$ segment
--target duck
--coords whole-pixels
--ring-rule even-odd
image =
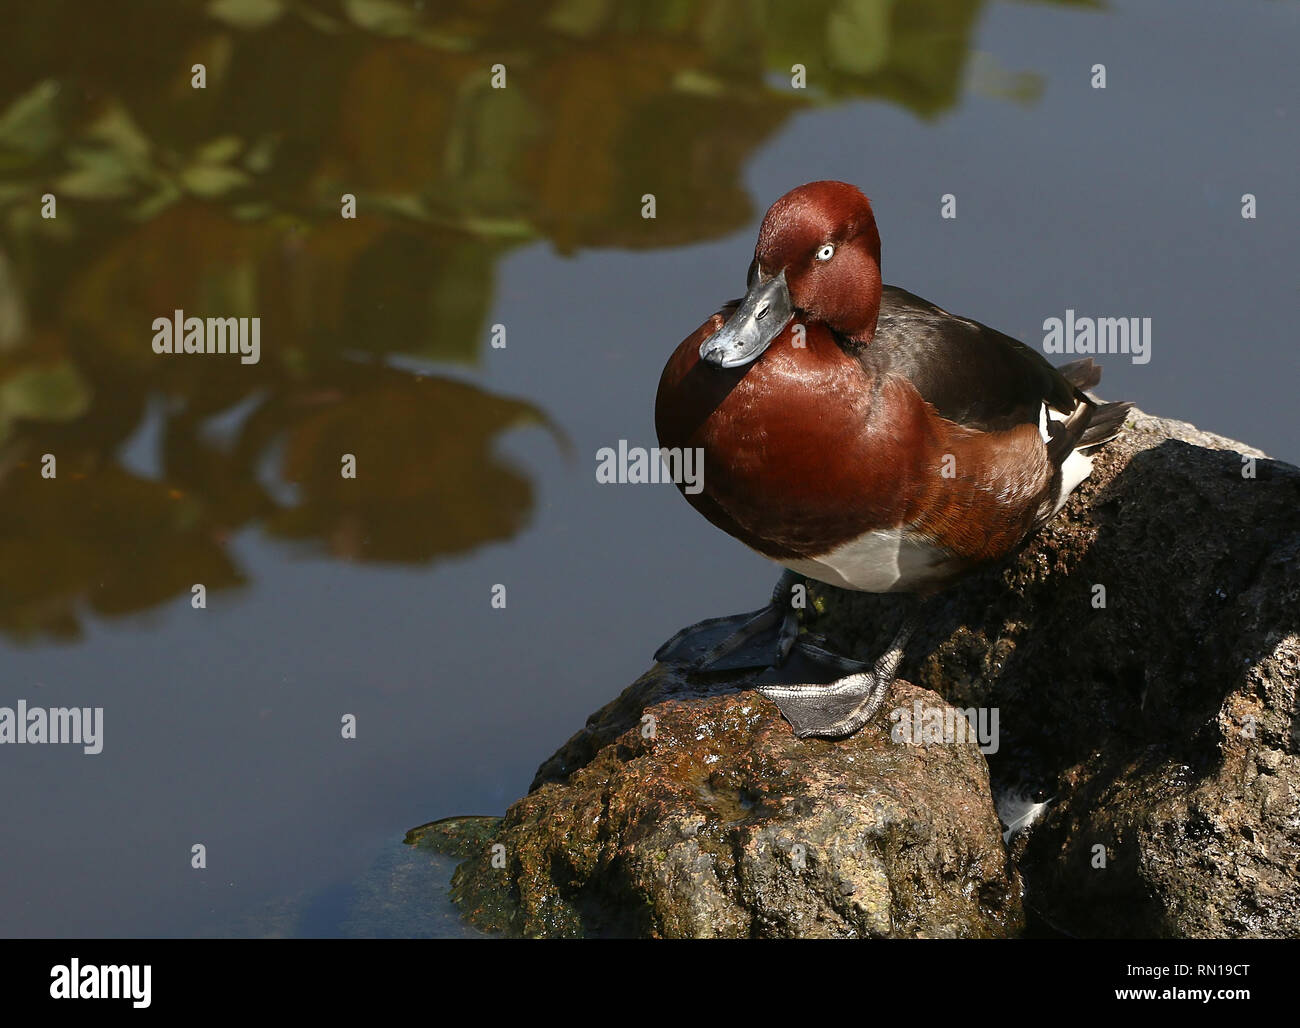
[[[1057,513],[1091,471],[1094,452],[1122,432],[1131,403],[1104,403],[1089,396],[1102,371],[1090,357],[1056,368],[1036,349],[882,281],[880,238],[871,202],[857,186],[839,181],[815,181],[794,188],[772,203],[761,222],[743,297],[726,303],[676,347],[663,369],[655,399],[655,426],[662,454],[693,452],[702,459],[702,479],[681,493],[711,524],[783,568],[769,604],[755,611],[704,621],[681,630],[659,648],[655,659],[696,672],[783,666],[795,650],[832,667],[832,680],[759,683],[799,737],[844,738],[863,728],[884,701],[919,619],[920,608],[907,613],[894,639],[873,662],[852,659],[800,638],[795,596],[801,578],[848,590],[904,594],[923,602],[980,568],[1004,559]]]

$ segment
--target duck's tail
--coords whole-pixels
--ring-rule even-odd
[[[1074,448],[1078,450],[1094,448],[1114,439],[1122,430],[1124,423],[1133,404],[1126,402],[1099,403]],[[1101,367],[1091,358],[1083,358],[1059,367],[1058,371],[1071,385],[1080,390],[1093,389],[1101,380]]]
[[[1059,366],[1056,370],[1072,385],[1078,389],[1085,390],[1092,389],[1100,382],[1101,374],[1101,369],[1092,358],[1084,358]]]
[[[1096,447],[1110,441],[1120,434],[1130,410],[1133,406],[1132,402],[1125,401],[1099,404],[1081,438],[1076,448],[1085,449]]]

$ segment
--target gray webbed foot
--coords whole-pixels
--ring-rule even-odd
[[[915,613],[906,619],[885,653],[873,664],[835,654],[816,636],[799,637],[799,625],[791,605],[791,591],[799,576],[786,570],[779,581],[768,606],[744,614],[708,619],[679,631],[656,651],[655,660],[695,671],[722,671],[765,668],[754,689],[774,702],[799,737],[843,738],[855,733],[877,712],[894,680],[907,642],[917,621]]]
[[[839,656],[810,643],[800,642],[799,651],[826,667],[850,672],[829,682],[763,682],[762,678],[789,677],[789,673],[762,676],[755,690],[773,701],[799,737],[844,738],[857,732],[878,710],[895,678],[913,622],[905,622],[885,653],[873,665]],[[791,666],[790,671],[804,670]]]
[[[785,663],[797,638],[799,625],[790,601],[791,591],[799,577],[787,570],[782,575],[773,593],[772,602],[766,607],[743,614],[707,619],[679,631],[656,651],[655,660],[697,671],[723,671],[758,668],[779,667]]]

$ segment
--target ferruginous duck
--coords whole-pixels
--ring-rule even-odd
[[[1088,358],[1055,368],[1028,346],[981,324],[954,315],[902,289],[881,284],[879,236],[870,202],[857,187],[821,180],[798,187],[776,200],[763,219],[743,299],[728,303],[682,342],[667,362],[658,387],[655,415],[660,447],[703,450],[703,489],[682,495],[714,525],[785,568],[769,606],[753,613],[705,621],[680,632],[659,649],[656,659],[700,671],[783,664],[800,642],[790,592],[800,576],[851,590],[931,595],[980,565],[1005,557],[1062,507],[1071,492],[1092,470],[1090,452],[1121,432],[1130,403],[1097,403],[1082,391],[1098,383],[1101,370]],[[837,657],[809,644],[804,651],[850,673],[830,683],[760,685],[757,690],[775,701],[798,735],[834,738],[853,734],[876,712],[891,685],[917,617],[914,609],[882,657],[870,664]]]

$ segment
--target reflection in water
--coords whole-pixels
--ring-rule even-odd
[[[210,591],[240,584],[246,577],[225,551],[232,532],[259,518],[274,537],[317,541],[330,553],[349,559],[425,561],[510,537],[521,528],[534,502],[530,480],[491,452],[495,438],[514,424],[546,424],[538,408],[446,379],[339,361],[312,376],[257,399],[232,439],[212,438],[194,404],[182,402],[160,414],[161,470],[156,478],[140,477],[113,458],[121,433],[99,436],[100,427],[131,423],[108,402],[101,422],[84,419],[19,436],[8,444],[0,491],[0,629],[21,637],[39,631],[70,637],[78,635],[77,610],[85,606],[100,614],[126,613],[162,603],[201,582]],[[259,468],[269,453],[278,457],[274,473],[292,502],[278,501],[259,479]],[[355,480],[339,474],[341,454],[354,454],[359,472]],[[41,478],[41,454],[57,454],[57,478]]]
[[[160,0],[119,9],[52,0],[24,13],[0,76],[0,630],[12,636],[76,637],[80,612],[125,613],[164,603],[201,581],[211,590],[239,585],[257,573],[232,561],[226,540],[247,526],[348,559],[422,562],[511,537],[526,523],[534,502],[531,481],[492,453],[500,434],[519,424],[551,425],[538,408],[445,378],[399,370],[385,360],[394,353],[472,366],[486,342],[496,262],[517,245],[545,239],[563,254],[589,246],[662,247],[719,237],[743,227],[754,214],[739,175],[746,160],[794,111],[851,96],[883,97],[929,117],[958,100],[971,32],[984,0],[645,3],[563,0],[526,7],[464,2],[425,12],[399,0]],[[150,347],[152,321],[178,309],[200,316],[261,318],[262,362],[252,366],[225,356],[157,356]],[[126,468],[121,449],[153,417],[161,449],[156,474]],[[793,65],[811,68],[807,89],[790,88]],[[340,476],[341,455],[357,455],[358,480]],[[656,218],[642,218],[644,194],[655,194]],[[57,458],[57,478],[42,477],[46,453]],[[357,217],[343,218],[344,194],[355,197]],[[494,88],[493,65],[504,66],[505,88]]]

